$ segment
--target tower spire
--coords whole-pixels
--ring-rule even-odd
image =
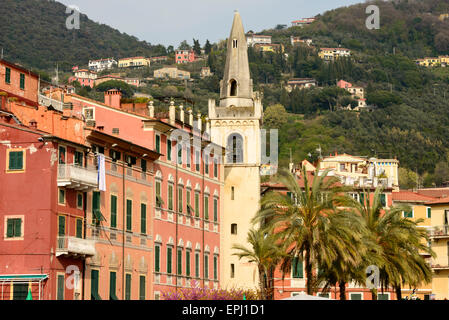
[[[250,75],[247,48],[247,43],[242,21],[239,12],[235,10],[234,14],[234,18],[230,35],[228,39],[227,48],[227,55],[223,78],[220,84],[220,107],[227,107],[232,105],[237,106],[252,106],[253,88],[252,82]]]

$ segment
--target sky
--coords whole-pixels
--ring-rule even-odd
[[[202,46],[208,38],[211,43],[227,38],[231,28],[234,9],[239,11],[243,21],[245,32],[251,30],[257,32],[274,27],[278,24],[285,24],[291,27],[291,21],[316,15],[335,8],[365,2],[361,0],[224,0],[170,0],[166,1],[158,0],[57,0],[66,5],[75,5],[93,21],[109,25],[114,28],[152,44],[158,44],[178,46],[181,41],[186,40],[192,45],[193,38],[199,39]]]

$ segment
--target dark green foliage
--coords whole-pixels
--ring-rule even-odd
[[[61,3],[54,1],[30,0],[2,0],[0,8],[0,30],[0,43],[4,50],[5,59],[13,61],[20,61],[24,66],[42,69],[53,69],[58,61],[60,70],[69,71],[73,65],[86,65],[90,59],[113,57],[117,59],[132,56],[154,56],[166,54],[164,46],[154,46],[103,24],[97,24],[81,13],[79,30],[67,30],[65,21],[70,14],[66,14],[66,7]]]
[[[119,89],[122,93],[122,97],[125,98],[130,98],[132,97],[134,93],[132,87],[126,83],[122,81],[114,80],[110,80],[102,83],[97,86],[96,86],[95,90],[100,92],[104,92],[109,90],[112,89]]]

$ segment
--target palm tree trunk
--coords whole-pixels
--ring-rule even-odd
[[[397,300],[402,300],[402,298],[401,285],[398,285],[394,286],[396,292],[396,296]]]
[[[313,281],[312,268],[310,253],[310,249],[308,245],[306,245],[305,248],[305,271],[307,280],[306,284],[307,294],[309,295],[313,295],[313,291],[312,284]]]
[[[372,299],[373,300],[377,300],[377,289],[371,289]]]
[[[266,300],[266,289],[265,280],[264,274],[263,267],[259,267],[259,283],[261,292],[261,296],[262,300]]]
[[[347,300],[346,297],[346,282],[339,282],[340,296],[340,300]]]

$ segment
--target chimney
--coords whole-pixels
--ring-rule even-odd
[[[152,100],[150,101],[149,102],[148,106],[149,116],[152,118],[154,118],[154,101]]]
[[[110,89],[104,93],[104,98],[105,102],[104,103],[110,107],[119,108],[121,107],[121,101],[120,103],[121,97],[122,95],[120,91],[116,89]]]
[[[169,121],[171,125],[175,125],[176,110],[174,105],[174,101],[173,100],[170,102],[169,113]]]
[[[183,105],[181,105],[179,106],[180,112],[180,120],[183,124],[184,122],[184,114]]]
[[[188,121],[190,122],[188,122],[190,126],[193,126],[193,113],[192,109],[189,109],[188,112],[189,116],[189,120]]]

